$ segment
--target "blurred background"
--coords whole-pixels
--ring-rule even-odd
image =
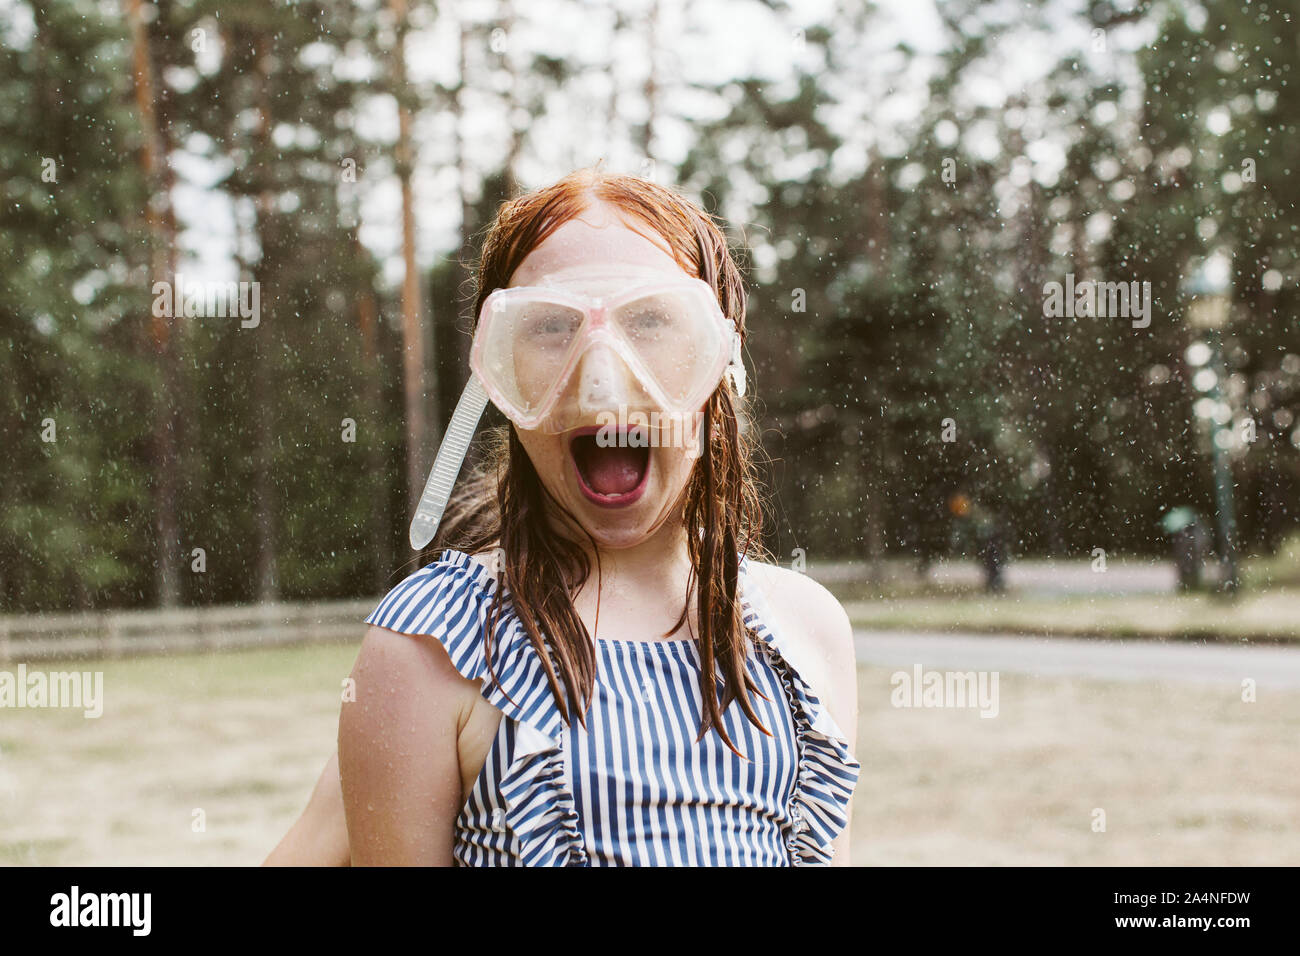
[[[105,715],[0,708],[0,861],[20,863],[259,862],[297,814],[333,745],[340,691],[374,600],[433,554],[414,555],[405,541],[409,517],[466,374],[472,265],[481,233],[503,199],[594,163],[676,186],[724,220],[746,268],[753,427],[764,445],[768,549],[837,593],[857,628],[861,668],[855,863],[1297,863],[1300,698],[1300,340],[1297,301],[1300,32],[1294,3],[743,0],[255,2],[251,0],[0,0],[0,435],[7,451],[0,491],[0,666],[105,671]],[[917,664],[1002,672],[1000,716],[892,706],[890,673]],[[1088,281],[1149,290],[1149,313],[1065,314],[1048,306],[1050,285]],[[243,322],[226,294],[159,315],[155,283],[212,288],[257,282],[261,314]],[[1109,807],[1112,827],[1096,831],[1094,810]]]

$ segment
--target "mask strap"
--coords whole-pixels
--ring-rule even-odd
[[[433,540],[441,521],[455,483],[489,398],[477,376],[471,374],[445,433],[410,527],[409,540],[414,550],[421,550]]]
[[[726,370],[728,376],[736,392],[738,397],[744,397],[746,390],[746,373],[741,352],[741,336],[738,330],[733,330],[732,337],[732,352],[730,362]]]

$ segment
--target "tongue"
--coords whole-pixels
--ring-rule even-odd
[[[592,443],[581,449],[577,459],[585,480],[590,488],[599,494],[613,496],[630,492],[639,484],[644,471],[646,455],[643,449],[614,447],[602,448]]]

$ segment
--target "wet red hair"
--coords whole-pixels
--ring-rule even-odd
[[[506,557],[499,571],[519,619],[539,653],[554,697],[567,723],[575,712],[585,722],[596,673],[595,648],[570,599],[592,571],[586,554],[577,544],[550,531],[545,505],[564,510],[548,495],[511,425],[499,431],[487,464],[461,486],[434,548],[454,547],[472,554],[500,546]],[[744,667],[750,636],[744,628],[738,593],[739,554],[760,556],[761,511],[749,439],[739,423],[740,400],[725,379],[704,405],[704,435],[709,437],[682,493],[685,524],[692,568],[691,583],[698,596],[695,629],[702,663],[700,687],[704,703],[699,739],[713,726],[733,752],[737,752],[720,719],[735,698],[750,721],[764,733],[747,691],[761,693]],[[555,183],[505,202],[487,230],[476,270],[475,317],[489,293],[506,285],[524,258],[565,222],[575,219],[597,201],[614,207],[635,230],[668,247],[683,270],[709,283],[725,316],[745,335],[745,297],[742,279],[723,232],[711,216],[678,192],[640,177],[607,173],[598,168],[578,170]],[[497,680],[492,665],[491,635],[502,607],[503,589],[499,587],[485,635],[490,678]],[[691,606],[688,592],[674,631],[685,621]],[[716,688],[720,671],[723,683],[720,701]]]

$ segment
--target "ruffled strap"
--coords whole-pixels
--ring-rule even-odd
[[[448,549],[433,563],[407,577],[390,591],[364,622],[404,634],[433,636],[440,641],[458,672],[468,679],[481,681],[480,695],[517,724],[508,764],[498,783],[504,806],[504,824],[518,840],[522,866],[588,865],[588,857],[581,837],[575,803],[566,776],[563,748],[563,717],[556,706],[539,655],[514,612],[507,593],[493,631],[490,675],[484,639],[498,582],[493,574],[465,553]]]
[[[787,846],[795,866],[829,864],[833,858],[833,841],[850,823],[852,794],[860,774],[860,764],[849,750],[847,738],[811,688],[788,660],[784,650],[784,638],[776,627],[775,619],[758,582],[750,572],[748,556],[741,556],[742,603],[745,625],[756,634],[772,652],[773,662],[782,679],[794,718],[799,748],[798,776],[792,796],[791,824],[787,829]]]
[[[546,735],[527,722],[519,722],[515,738],[515,746],[506,771],[499,782],[499,792],[504,805],[504,824],[519,840],[521,864],[525,866],[587,866],[589,861],[579,828],[580,823],[571,789],[568,783],[561,739]]]

